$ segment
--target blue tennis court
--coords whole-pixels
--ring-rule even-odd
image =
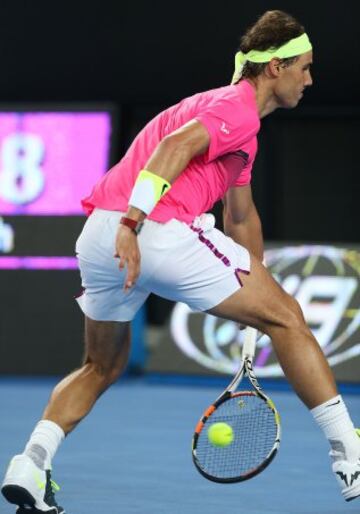
[[[160,384],[152,383],[143,378],[127,378],[114,386],[101,398],[91,414],[65,442],[55,459],[54,478],[62,487],[57,496],[60,504],[64,505],[68,514],[98,514],[108,512],[115,514],[191,514],[200,513],[217,514],[227,512],[259,514],[326,514],[360,512],[360,500],[347,503],[340,496],[336,482],[330,471],[327,453],[327,443],[305,408],[291,391],[273,392],[272,396],[281,414],[283,433],[281,449],[276,459],[263,473],[251,480],[240,484],[224,485],[209,482],[199,475],[192,464],[190,446],[194,427],[205,406],[213,401],[221,388],[214,387]],[[0,382],[1,437],[0,444],[0,464],[3,471],[13,454],[21,451],[48,398],[55,379],[2,378]],[[357,424],[360,424],[360,396],[346,393],[344,396]],[[15,512],[15,508],[0,498],[0,512],[6,514]]]

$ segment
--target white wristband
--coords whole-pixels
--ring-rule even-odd
[[[137,178],[128,203],[130,205],[139,209],[147,215],[150,213],[161,198],[170,188],[171,184],[161,177],[147,170],[141,170]]]

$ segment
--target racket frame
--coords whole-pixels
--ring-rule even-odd
[[[233,483],[247,480],[255,476],[264,470],[273,460],[280,446],[281,432],[280,417],[272,400],[263,391],[255,375],[253,368],[253,358],[255,353],[257,330],[249,326],[245,331],[241,360],[241,366],[231,382],[219,397],[206,410],[196,426],[192,444],[192,456],[194,464],[198,471],[206,478],[211,481],[219,483]],[[223,403],[231,398],[236,398],[243,396],[257,396],[263,400],[273,412],[275,419],[277,430],[275,441],[272,448],[260,466],[250,470],[246,473],[237,477],[225,478],[216,477],[208,474],[201,467],[197,460],[196,451],[197,443],[199,435],[208,419],[217,409]],[[254,391],[243,391],[235,392],[244,376],[245,374],[254,388]]]

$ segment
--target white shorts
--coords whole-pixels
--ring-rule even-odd
[[[175,219],[165,223],[146,220],[138,239],[141,255],[141,273],[136,283],[128,292],[124,292],[123,287],[126,270],[120,271],[118,265],[120,259],[114,258],[115,240],[120,218],[124,213],[96,209],[87,220],[76,244],[76,249],[84,291],[77,300],[84,313],[93,320],[106,321],[131,321],[150,293],[154,293],[167,299],[188,304],[194,310],[206,311],[217,305],[237,291],[242,285],[238,273],[242,272],[248,274],[250,270],[250,257],[248,251],[214,227],[212,215],[203,215],[190,226]]]

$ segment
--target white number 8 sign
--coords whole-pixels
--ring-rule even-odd
[[[7,201],[18,205],[30,203],[40,195],[44,188],[45,179],[41,167],[45,151],[44,143],[38,135],[19,133],[10,135],[3,140],[1,151],[1,156],[2,164],[0,172],[0,197]]]

